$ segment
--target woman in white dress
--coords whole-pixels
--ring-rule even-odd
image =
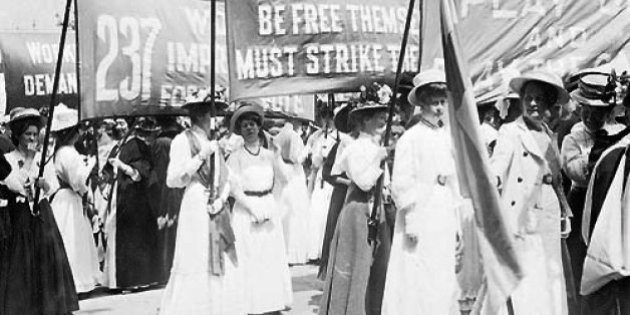
[[[230,191],[230,185],[227,181],[229,174],[216,140],[209,139],[213,122],[209,104],[203,96],[197,100],[189,102],[185,105],[190,114],[192,127],[177,135],[172,142],[170,152],[170,161],[167,172],[167,185],[172,188],[185,188],[179,217],[173,265],[170,277],[162,299],[160,314],[199,314],[238,315],[247,313],[243,301],[244,285],[240,270],[237,266],[236,252],[227,199]]]
[[[78,112],[60,103],[55,110],[51,130],[54,134],[56,139],[56,151],[54,155],[54,166],[60,187],[54,196],[51,205],[66,251],[72,272],[77,293],[84,293],[94,290],[101,276],[96,246],[93,237],[91,223],[83,208],[82,196],[88,192],[87,180],[94,165],[94,159],[86,163],[86,157],[78,153],[74,146],[79,136],[78,129]]]
[[[233,222],[240,268],[244,270],[246,295],[243,303],[247,306],[247,314],[264,314],[283,310],[292,303],[291,280],[284,243],[280,207],[274,197],[286,181],[279,155],[262,147],[260,139],[260,130],[263,120],[263,112],[261,107],[254,105],[244,105],[235,112],[231,120],[231,129],[237,134],[242,135],[245,141],[244,146],[234,151],[228,159],[228,164],[234,178],[232,192],[235,202],[233,210]]]
[[[326,131],[317,131],[312,137],[311,153],[312,167],[316,170],[312,185],[313,186],[309,209],[308,221],[309,229],[308,260],[319,260],[322,254],[322,242],[323,242],[327,216],[333,189],[333,186],[323,179],[323,165],[330,150],[338,140],[339,134],[333,129]]]

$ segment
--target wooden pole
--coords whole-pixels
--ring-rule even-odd
[[[406,18],[405,27],[402,40],[394,83],[393,95],[390,101],[388,112],[388,116],[385,133],[382,142],[385,147],[389,147],[389,139],[391,132],[391,127],[393,119],[395,105],[396,103],[400,78],[404,61],[410,26],[413,13],[415,0],[410,0]],[[385,174],[385,170],[382,176],[378,179],[375,191],[374,202],[368,222],[368,243],[372,245],[376,244],[379,220],[378,219],[378,211],[382,197],[383,183]],[[381,162],[381,168],[385,169],[385,160]]]
[[[62,64],[67,32],[69,23],[70,8],[73,0],[67,0],[64,15],[57,59],[53,84],[52,93],[49,106],[48,116],[41,156],[38,177],[41,178],[43,177],[48,147],[50,140],[51,127],[54,113],[54,109],[57,101],[57,94],[59,85],[61,68]],[[35,203],[36,205],[39,201],[41,190],[36,184],[35,193]],[[34,213],[38,215],[39,211],[34,209]]]
[[[216,0],[210,0],[210,17],[211,21],[210,38],[210,77],[210,94],[211,115],[216,125],[215,91],[216,89],[215,85],[216,75],[215,67],[216,60]],[[214,131],[212,131],[212,138],[214,138]]]
[[[81,81],[80,77],[81,71],[80,55],[79,36],[79,27],[78,0],[74,0],[74,19],[75,41],[75,64],[77,83],[78,100],[77,104],[78,108],[78,116],[81,117],[82,104],[81,99]]]

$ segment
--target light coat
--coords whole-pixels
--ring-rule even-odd
[[[508,227],[516,237],[515,246],[523,264],[525,276],[512,295],[515,314],[567,314],[565,283],[561,253],[560,222],[561,214],[559,201],[551,185],[543,183],[544,175],[550,175],[551,171],[543,150],[534,136],[535,132],[529,129],[520,117],[514,122],[503,125],[500,130],[491,164],[491,168],[498,177],[502,203],[508,214]],[[542,132],[538,134],[543,139],[546,134]],[[547,137],[550,144],[552,139]]]

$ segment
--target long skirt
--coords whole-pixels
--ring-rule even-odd
[[[3,242],[0,257],[0,314],[11,315],[67,314],[78,309],[78,301],[71,272],[61,237],[48,202],[43,200],[40,204],[40,217],[32,217],[28,203],[16,203],[11,201],[7,208],[1,210],[9,212],[9,218],[10,232]]]
[[[347,185],[335,185],[331,197],[327,218],[322,247],[322,253],[319,267],[318,278],[325,281],[328,262],[329,259],[330,245],[333,238],[339,216],[343,207],[348,189]]]
[[[309,228],[309,247],[308,256],[309,260],[318,260],[322,255],[322,246],[326,225],[327,215],[333,188],[330,184],[322,180],[322,174],[321,169],[316,174],[313,192],[311,196],[311,200],[309,210],[308,222]]]
[[[368,202],[370,194],[362,191],[354,185],[349,189],[348,197],[339,217],[331,245],[323,296],[320,305],[319,315],[370,314],[380,314],[388,259],[391,246],[391,232],[386,222],[384,213],[379,216],[377,243],[375,250],[368,242],[368,221],[371,209]]]
[[[304,172],[301,164],[288,164],[287,167],[291,169],[290,177],[288,183],[283,189],[280,204],[282,204],[284,216],[282,222],[288,261],[291,264],[305,264],[308,260],[308,221],[309,199]]]
[[[94,289],[100,277],[99,263],[98,259],[97,250],[94,240],[90,221],[84,213],[82,201],[81,197],[70,189],[65,188],[57,192],[51,204],[55,218],[59,228],[66,250],[75,283],[75,287],[78,293],[88,292]]]
[[[255,207],[269,209],[274,214],[271,220],[261,223],[252,222],[252,217],[243,205],[237,201],[234,206],[233,213],[233,227],[236,239],[236,245],[239,268],[241,268],[244,276],[245,299],[243,302],[246,306],[247,314],[261,314],[283,310],[292,303],[292,289],[291,278],[284,243],[282,225],[277,204],[273,196],[269,194],[261,197],[249,196],[249,203]]]
[[[175,315],[173,314],[243,315],[247,313],[243,299],[246,287],[243,282],[242,272],[231,259],[224,254],[225,269],[223,275],[213,274],[210,268],[210,219],[205,207],[207,200],[204,193],[204,187],[198,184],[193,184],[187,189],[182,202],[172,271],[162,299],[160,314]]]

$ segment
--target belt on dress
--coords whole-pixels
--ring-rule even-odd
[[[272,189],[267,189],[269,190],[259,191],[244,191],[244,194],[247,196],[262,197],[268,195],[272,193]]]

